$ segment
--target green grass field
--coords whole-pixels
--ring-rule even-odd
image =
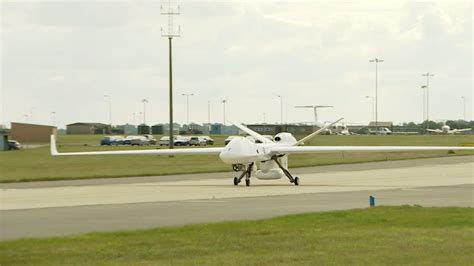
[[[380,207],[364,209],[296,215],[258,221],[229,222],[169,228],[110,233],[94,233],[62,238],[28,239],[0,242],[0,265],[7,265],[474,265],[474,208],[429,208],[402,206],[401,207]]]
[[[16,151],[0,152],[0,182],[10,182],[42,180],[76,179],[106,177],[145,176],[175,174],[230,171],[230,166],[223,164],[216,155],[179,155],[172,157],[143,155],[65,157],[53,157],[49,155],[49,147],[45,147]],[[306,145],[446,145],[456,146],[474,143],[474,136],[373,136],[360,135],[356,136],[318,136]],[[337,164],[376,161],[449,156],[446,152],[406,152],[384,153],[330,153],[294,155],[290,155],[290,167]],[[154,149],[154,146],[144,147],[116,146],[110,147],[100,147],[99,142],[101,136],[85,135],[67,135],[58,137],[58,148],[60,152],[73,151],[92,151],[130,149]],[[225,136],[213,136],[216,142],[216,146],[223,146]],[[474,154],[470,152],[457,152],[457,155]]]

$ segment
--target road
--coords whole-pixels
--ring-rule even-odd
[[[159,177],[131,178],[4,184],[0,185],[1,199],[0,209],[1,221],[1,240],[29,237],[61,236],[96,231],[112,231],[232,220],[261,219],[283,215],[307,212],[368,207],[368,196],[375,196],[377,205],[418,204],[424,206],[467,206],[474,207],[474,156],[384,162],[294,169],[293,173],[301,177],[301,186],[291,185],[287,179],[268,181],[253,179],[251,187],[240,186],[235,188],[232,184],[233,173],[218,173]]]

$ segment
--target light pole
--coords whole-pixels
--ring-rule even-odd
[[[378,63],[380,63],[384,61],[384,60],[376,58],[372,60],[369,60],[369,62],[375,62],[375,115],[376,131],[378,131]]]
[[[426,85],[422,85],[421,88],[423,91],[423,118],[422,122],[424,123],[426,120],[426,90],[427,86]]]
[[[227,124],[226,123],[226,104],[227,100],[223,99],[225,100],[222,100],[223,106],[223,125]]]
[[[426,121],[427,119],[426,129],[430,128],[429,127],[429,78],[434,76],[434,74],[428,72],[423,74],[422,75],[422,76],[426,76],[426,86],[425,84],[426,92]]]
[[[146,99],[142,99],[143,107],[143,124],[146,125],[146,103],[148,103],[148,100]]]
[[[461,98],[463,101],[463,120],[466,121],[466,100],[465,96],[462,96]]]
[[[53,127],[54,126],[56,126],[56,121],[55,117],[56,113],[55,111],[51,112],[52,118]]]
[[[180,37],[180,29],[178,26],[178,34],[174,34],[173,21],[173,16],[181,14],[179,5],[176,12],[171,6],[171,1],[169,1],[168,9],[165,12],[161,6],[161,15],[168,15],[168,33],[166,34],[163,33],[163,29],[161,29],[161,37],[167,37],[169,41],[169,99],[169,123],[170,127],[169,134],[169,148],[172,149],[174,148],[173,129],[173,123],[174,125],[173,118],[173,93],[172,70],[172,39],[175,37]]]
[[[280,98],[280,115],[281,119],[280,124],[283,124],[283,99],[282,95],[278,95],[276,96]]]
[[[208,107],[207,105],[208,109],[208,129],[209,135],[211,130],[210,117],[210,101],[208,101]]]
[[[112,125],[112,120],[111,105],[111,96],[109,95],[104,95],[105,98],[108,98],[109,112],[109,123],[111,127]]]
[[[372,116],[372,120],[375,120],[375,100],[373,96],[366,96],[366,98],[371,99],[371,108]]]
[[[183,93],[182,96],[186,96],[187,102],[187,124],[189,127],[189,96],[193,96],[195,94],[189,93]]]

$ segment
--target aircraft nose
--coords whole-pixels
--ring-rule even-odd
[[[253,162],[257,159],[259,154],[258,147],[253,143],[247,139],[242,137],[238,137],[231,140],[226,146],[223,151],[219,154],[219,158],[226,164],[236,164],[249,163]]]

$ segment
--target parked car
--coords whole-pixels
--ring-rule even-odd
[[[213,139],[209,136],[203,136],[203,137],[206,141],[208,145],[213,145],[214,143],[214,139]]]
[[[178,134],[174,140],[174,145],[177,146],[189,146],[190,144],[190,139],[188,137],[180,136]]]
[[[189,145],[192,146],[206,146],[207,144],[207,140],[204,138],[200,136],[192,136],[191,138],[190,136]]]
[[[156,138],[152,135],[144,135],[148,140],[150,145],[156,145]]]
[[[150,143],[150,141],[144,136],[137,136],[131,140],[131,145],[134,146],[138,146],[149,145]]]
[[[239,136],[230,136],[226,138],[224,142],[226,146],[233,138],[234,138]]]
[[[125,145],[131,145],[132,138],[133,139],[137,136],[128,136],[124,138],[123,143]]]
[[[18,150],[22,148],[21,144],[18,141],[14,140],[8,140],[8,150]]]
[[[124,140],[125,139],[121,136],[104,136],[101,140],[100,144],[103,145],[116,145],[123,144]]]
[[[169,146],[169,136],[164,136],[160,138],[159,145],[162,146]]]

